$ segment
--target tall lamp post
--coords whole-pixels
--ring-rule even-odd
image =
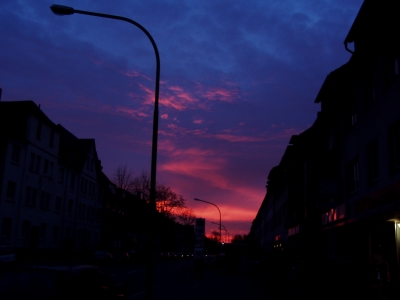
[[[219,228],[220,237],[219,238],[219,242],[221,245],[221,223],[222,225],[221,220],[221,214],[220,210],[216,204],[203,200],[196,198],[193,199],[196,201],[198,201],[210,204],[214,206],[218,209],[220,217]]]
[[[156,209],[155,197],[156,185],[156,173],[157,151],[158,129],[158,118],[159,114],[158,110],[159,102],[160,66],[160,59],[158,49],[153,38],[145,28],[137,22],[125,17],[99,13],[87,11],[77,10],[71,7],[53,4],[50,8],[55,15],[72,15],[73,13],[87,15],[98,17],[118,20],[125,21],[134,25],[143,31],[149,39],[153,47],[156,58],[156,69],[155,102],[153,120],[152,146],[151,169],[150,196],[151,217],[149,221],[150,225],[149,227],[148,248],[148,265],[146,277],[146,299],[152,299],[152,290],[153,268],[153,260],[152,255],[154,239],[154,230],[152,224],[153,211]]]

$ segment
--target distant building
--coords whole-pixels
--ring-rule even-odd
[[[99,241],[100,233],[101,212],[103,200],[99,182],[102,167],[96,151],[94,139],[79,139],[60,125],[54,124],[33,101],[16,101],[8,102],[0,101],[0,244],[16,248],[40,248],[49,249],[67,245],[77,248],[94,248]]]

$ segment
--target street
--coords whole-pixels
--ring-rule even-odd
[[[236,272],[228,272],[223,268],[219,268],[212,266],[206,266],[201,277],[195,276],[192,259],[178,259],[166,261],[156,261],[154,268],[153,299],[258,299],[269,299],[268,294],[262,283],[257,280],[251,278],[248,274]],[[127,299],[133,299],[138,300],[145,299],[145,281],[146,267],[143,263],[129,266],[106,266],[102,268],[119,284],[125,283],[129,285],[130,289],[127,295]]]

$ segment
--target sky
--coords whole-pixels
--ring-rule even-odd
[[[218,230],[219,214],[215,206],[193,200],[197,198],[216,204],[221,211],[222,223],[230,235],[247,234],[266,193],[266,184],[269,171],[279,163],[291,136],[302,132],[312,125],[320,108],[314,101],[323,82],[328,74],[348,61],[351,54],[345,50],[343,42],[362,4],[363,0],[289,0],[283,1],[261,0],[166,0],[126,1],[63,0],[59,2],[43,0],[2,0],[0,7],[0,85],[3,101],[33,100],[54,123],[62,125],[79,138],[94,138],[104,173],[112,180],[118,167],[126,164],[135,176],[150,171],[156,64],[155,55],[150,41],[138,27],[126,22],[76,14],[69,16],[55,16],[50,9],[51,4],[67,5],[77,9],[127,17],[137,22],[147,29],[157,44],[161,63],[158,148],[157,163],[157,183],[166,185],[186,199],[186,205],[193,210],[197,217],[206,218],[206,231]]]

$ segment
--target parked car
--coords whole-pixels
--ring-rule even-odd
[[[115,262],[122,263],[128,263],[130,261],[130,257],[129,253],[125,251],[119,250],[120,251],[115,251],[112,253],[112,257]]]
[[[93,257],[94,255],[94,261],[97,263],[105,263],[110,262],[113,258],[113,254],[107,251],[95,251]]]
[[[117,299],[125,299],[125,294],[128,290],[128,286],[116,285],[112,278],[99,268],[94,266],[86,265],[72,267],[60,266],[50,266],[17,267],[0,270],[0,294],[2,300],[21,299],[39,299],[43,300],[58,299],[62,300],[91,299],[102,299],[106,300]]]

